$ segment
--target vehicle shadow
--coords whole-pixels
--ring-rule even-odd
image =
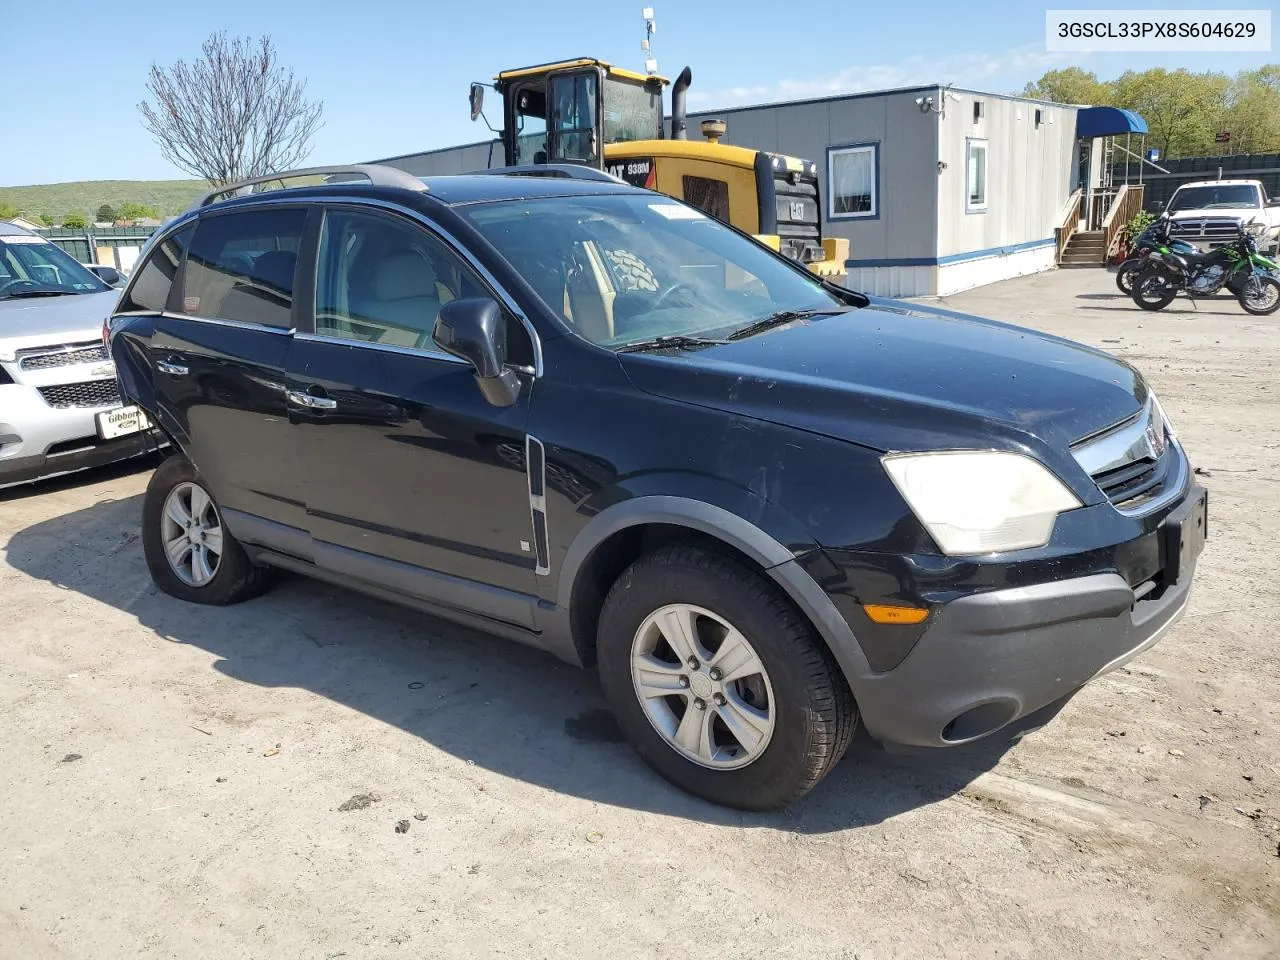
[[[126,611],[159,637],[204,649],[218,658],[214,667],[228,677],[263,688],[265,698],[278,688],[306,689],[394,726],[492,772],[599,802],[714,823],[818,833],[872,824],[952,795],[996,764],[1014,740],[1004,733],[975,745],[917,755],[890,754],[861,734],[844,760],[808,797],[778,814],[746,814],[701,802],[661,780],[632,752],[606,708],[594,673],[567,666],[544,653],[301,577],[283,577],[266,596],[224,609],[188,604],[162,594],[151,584],[139,543],[140,495],[121,500],[109,500],[32,525],[14,534],[7,545],[7,563],[26,574]],[[1031,723],[1039,726],[1062,707],[1060,703],[1044,710]]]

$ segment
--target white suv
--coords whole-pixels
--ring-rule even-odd
[[[135,408],[122,405],[113,365],[102,341],[102,324],[115,305],[119,293],[46,239],[12,224],[0,222],[0,488],[135,456],[155,447],[156,439],[144,415]]]

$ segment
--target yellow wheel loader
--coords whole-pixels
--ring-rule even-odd
[[[684,107],[692,72],[686,66],[673,85],[670,137],[664,136],[663,97],[668,78],[629,71],[597,59],[583,58],[505,71],[497,75],[492,86],[503,101],[502,143],[507,167],[547,164],[577,164],[599,169],[633,185],[652,189],[682,200],[747,233],[808,267],[812,272],[838,282],[846,277],[847,239],[821,237],[817,168],[811,161],[720,143],[726,124],[712,119],[702,123],[703,140],[688,140]],[[482,116],[485,84],[471,86],[471,119]]]

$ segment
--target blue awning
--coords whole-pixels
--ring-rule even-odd
[[[1134,111],[1106,106],[1080,108],[1077,113],[1077,138],[1087,139],[1127,134],[1148,134],[1148,128],[1144,119]]]

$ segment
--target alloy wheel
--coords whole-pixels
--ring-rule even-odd
[[[196,483],[184,482],[176,485],[167,496],[161,516],[161,539],[168,562],[175,575],[188,586],[199,587],[207,585],[217,573],[223,553],[223,535],[220,518],[215,505],[205,490]]]
[[[724,770],[742,768],[762,756],[775,730],[776,710],[772,687],[763,663],[745,636],[724,618],[704,608],[687,604],[668,604],[651,613],[636,631],[631,650],[631,672],[635,692],[650,723],[671,747],[690,761],[709,768]]]

